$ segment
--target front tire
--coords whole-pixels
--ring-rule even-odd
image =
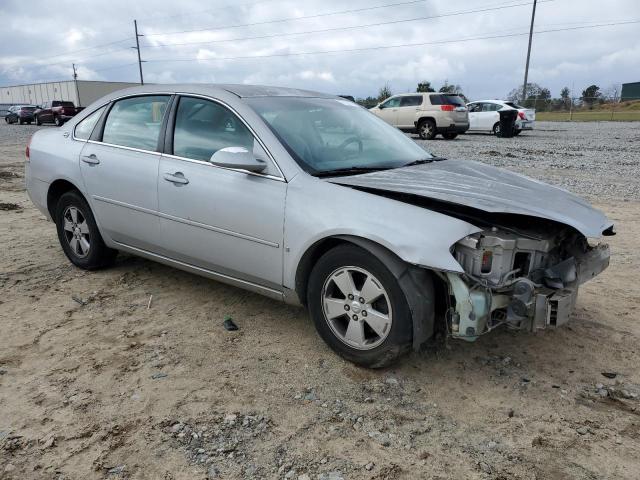
[[[434,139],[437,133],[436,129],[436,125],[434,121],[430,119],[424,119],[419,122],[418,127],[418,133],[421,139],[426,140],[430,140]]]
[[[54,122],[55,126],[60,127],[63,125],[63,121],[61,120],[59,116],[54,116]]]
[[[366,368],[380,368],[389,365],[410,349],[413,333],[411,312],[405,296],[396,279],[383,263],[367,251],[350,244],[336,247],[323,255],[312,270],[307,291],[308,306],[317,331],[326,343],[337,353],[347,360]]]
[[[42,124],[40,117],[36,115],[35,117],[35,121],[36,125],[41,126],[39,125],[43,125]]]
[[[72,190],[62,195],[57,203],[55,216],[58,236],[61,245],[65,254],[72,263],[82,269],[91,270],[101,268],[112,264],[118,252],[109,248],[105,245],[97,226],[95,219],[87,202],[78,191]]]

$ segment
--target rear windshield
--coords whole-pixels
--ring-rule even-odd
[[[430,95],[430,100],[432,105],[448,105],[465,106],[465,103],[462,98],[455,94],[438,94],[436,95]]]
[[[509,106],[516,109],[523,109],[524,107],[518,105],[513,102],[505,102],[505,105]]]
[[[54,101],[53,104],[53,106],[57,106],[68,107],[73,108],[74,106],[73,102],[67,101]]]
[[[20,109],[27,111],[35,111],[36,107],[34,106],[24,106]]]

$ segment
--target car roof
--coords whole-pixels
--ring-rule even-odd
[[[283,87],[258,85],[228,84],[147,84],[139,86],[132,87],[115,92],[107,97],[117,98],[126,95],[133,95],[137,93],[157,93],[180,92],[214,96],[224,93],[230,93],[240,98],[261,97],[282,97],[286,96],[291,97],[338,98],[334,95],[326,94],[318,92],[300,89]]]
[[[488,99],[484,100],[475,100],[468,103],[476,103],[487,102],[504,104],[508,102],[509,101],[504,100],[492,99]]]

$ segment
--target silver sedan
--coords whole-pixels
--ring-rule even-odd
[[[557,327],[568,320],[575,304],[579,285],[607,267],[610,250],[596,239],[613,233],[613,225],[604,215],[571,193],[512,173],[471,161],[445,160],[430,155],[406,136],[348,99],[301,90],[241,85],[140,86],[103,97],[59,129],[37,131],[27,148],[26,179],[29,196],[42,213],[55,222],[61,247],[71,262],[84,270],[110,266],[120,250],[308,308],[320,336],[344,358],[369,368],[387,365],[412,348],[418,348],[439,330],[455,338],[471,341],[499,326],[529,330]]]

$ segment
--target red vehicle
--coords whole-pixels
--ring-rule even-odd
[[[40,108],[35,111],[34,118],[37,125],[41,125],[44,123],[53,123],[57,126],[63,125],[66,121],[70,119],[82,110],[82,108],[76,106],[70,101],[59,101],[55,100],[53,101],[45,102]]]

